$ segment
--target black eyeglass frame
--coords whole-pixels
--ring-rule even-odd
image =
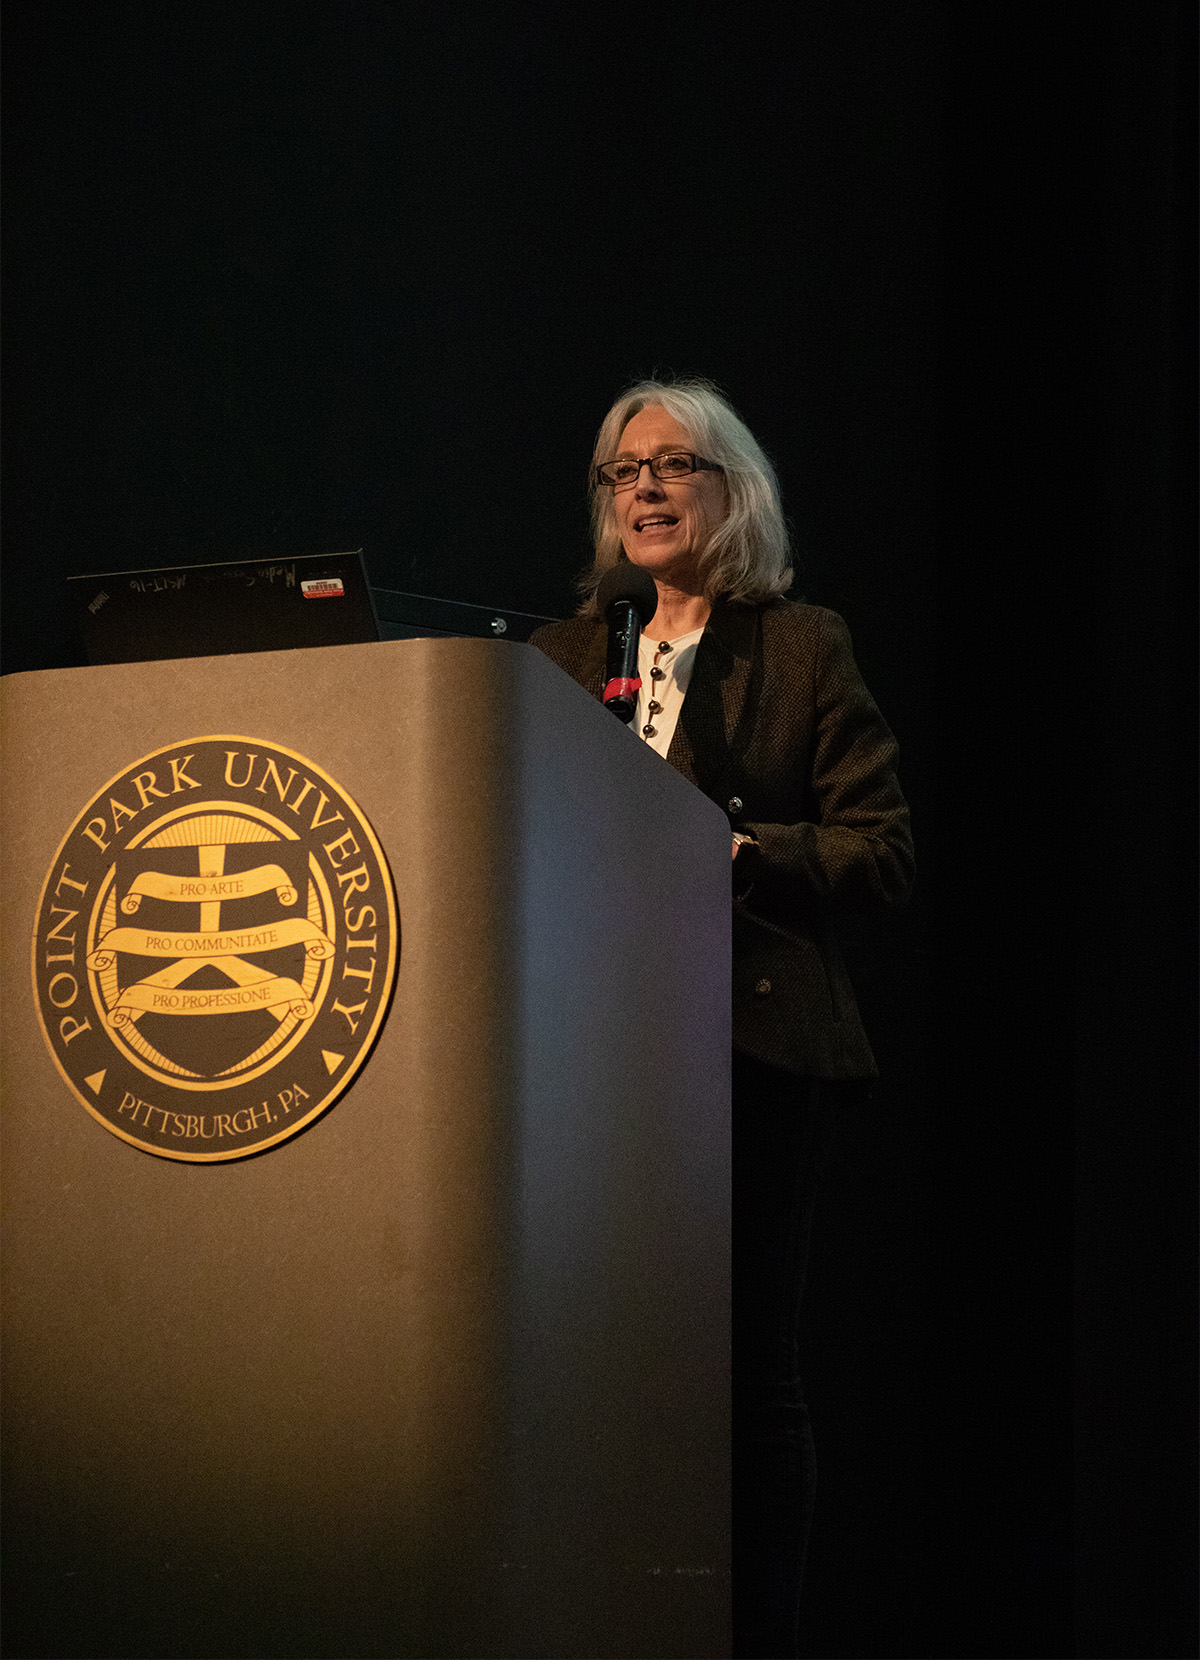
[[[641,458],[636,461],[637,472],[634,477],[622,483],[603,478],[604,469],[612,466],[633,464],[633,458],[622,458],[599,464],[595,468],[596,485],[609,488],[630,487],[637,484],[642,467],[649,466],[653,477],[661,480],[662,476],[657,469],[657,464],[671,457],[687,456],[692,464],[688,472],[669,475],[667,481],[690,476],[698,471],[705,470],[723,472],[725,468],[692,452],[673,450],[651,457]]]

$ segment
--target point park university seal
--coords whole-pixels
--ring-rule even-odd
[[[386,1012],[397,966],[398,924],[392,883],[380,845],[359,807],[318,765],[279,745],[254,737],[208,736],[169,745],[128,766],[83,809],[58,848],[40,897],[33,943],[33,981],[42,1028],[58,1069],[89,1113],[114,1134],[150,1154],[196,1162],[230,1160],[274,1146],[308,1124],[341,1094],[364,1062]]]

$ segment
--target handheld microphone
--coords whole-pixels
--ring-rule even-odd
[[[641,631],[653,618],[658,604],[657,588],[649,572],[636,565],[623,561],[607,571],[597,590],[596,603],[608,624],[608,642],[603,703],[627,724],[633,719],[642,682],[638,672],[638,650]]]

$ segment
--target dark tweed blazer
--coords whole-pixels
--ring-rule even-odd
[[[896,743],[858,673],[845,623],[831,610],[783,601],[761,606],[717,601],[702,639],[667,760],[729,814],[732,829],[750,830],[760,843],[744,879],[738,871],[733,934],[733,1046],[786,1071],[837,1080],[873,1078],[877,1071],[831,925],[839,911],[902,902],[910,889],[913,864],[908,811],[895,775]],[[607,630],[598,619],[577,618],[538,629],[531,641],[598,699],[602,696]]]

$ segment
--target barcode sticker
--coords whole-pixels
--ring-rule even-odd
[[[300,584],[303,596],[307,598],[342,597],[345,591],[343,582],[341,578],[333,577],[317,579],[302,580]]]

